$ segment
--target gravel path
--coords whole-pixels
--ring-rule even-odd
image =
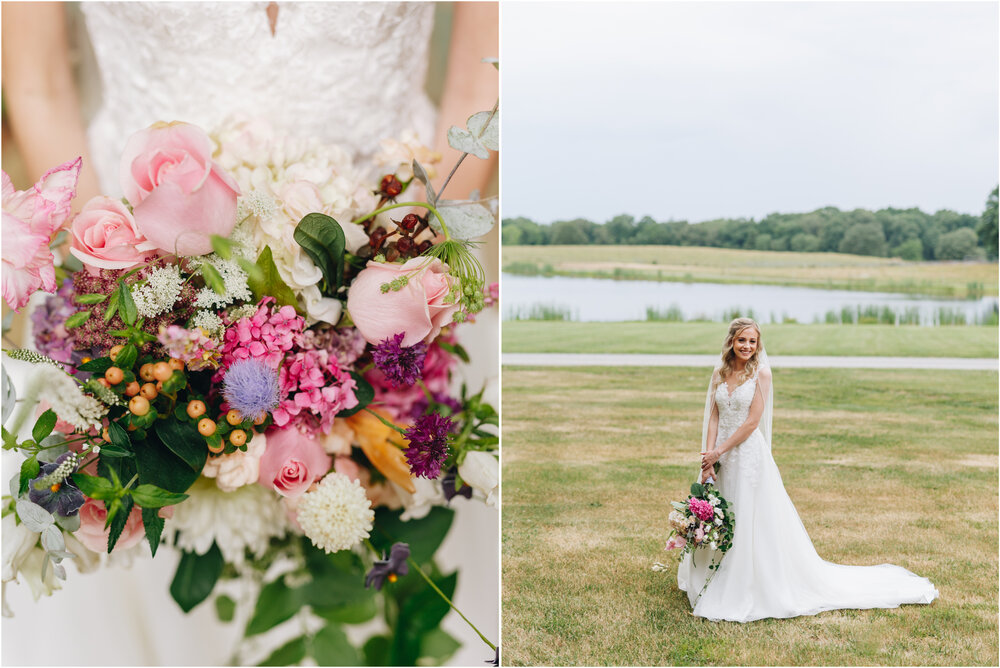
[[[960,370],[997,371],[1000,367],[996,358],[899,357],[780,356],[768,356],[771,366],[777,368],[852,368]],[[615,366],[713,367],[719,359],[718,355],[618,354],[539,353],[503,353],[502,364],[506,366],[546,366],[561,367],[584,366]]]

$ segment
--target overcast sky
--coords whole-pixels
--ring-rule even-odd
[[[843,209],[915,206],[929,212],[945,208],[978,215],[998,179],[998,58],[998,5],[994,2],[569,3],[505,2],[502,8],[502,216],[526,216],[540,222],[583,217],[600,222],[620,213],[694,222],[720,217],[762,217],[772,212],[803,212],[830,205]]]

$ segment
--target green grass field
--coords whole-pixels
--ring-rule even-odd
[[[910,262],[897,259],[830,253],[808,253],[757,251],[695,247],[657,246],[504,246],[502,250],[503,270],[518,273],[546,273],[558,275],[650,280],[769,284],[834,289],[897,292],[963,298],[971,296],[998,295],[998,264],[993,262]]]
[[[997,328],[984,326],[943,327],[805,324],[772,324],[764,326],[763,337],[766,349],[773,355],[961,357],[996,357],[998,353]],[[727,327],[723,324],[696,322],[628,322],[622,323],[543,321],[504,321],[502,325],[502,352],[654,353],[689,354],[714,354],[720,351]]]
[[[706,374],[699,369],[661,368],[636,371],[605,368],[568,369],[505,367],[503,414],[503,639],[506,665],[998,665],[997,602],[997,373],[852,370],[775,370],[774,454],[787,488],[821,557],[846,564],[896,563],[932,580],[942,596],[931,605],[887,610],[833,611],[787,620],[763,620],[747,624],[714,623],[691,616],[687,597],[676,586],[676,556],[663,552],[670,500],[681,499],[696,474]],[[672,564],[667,574],[649,570],[654,560]]]

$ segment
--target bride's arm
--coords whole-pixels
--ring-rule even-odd
[[[24,162],[29,182],[34,183],[48,170],[78,156],[85,157],[78,187],[77,207],[99,193],[97,177],[89,162],[85,130],[70,64],[65,9],[62,3],[4,3],[2,9],[2,74],[5,107],[13,137]]]
[[[715,447],[715,442],[717,437],[718,431],[719,414],[717,404],[712,400],[712,408],[706,435],[706,452],[712,451]],[[703,467],[701,474],[700,482],[704,482],[708,477],[715,473]]]
[[[461,153],[447,146],[447,129],[453,125],[464,127],[467,118],[476,112],[491,110],[498,99],[498,72],[493,66],[481,62],[483,58],[499,56],[498,7],[495,2],[459,2],[454,4],[448,62],[436,131],[436,149],[444,155],[434,187],[440,188]],[[461,167],[447,186],[446,199],[466,199],[472,190],[478,189],[482,193],[489,184],[497,161],[496,153],[491,153],[488,161],[472,157],[464,160]]]
[[[722,454],[736,447],[745,441],[759,425],[763,414],[765,403],[765,397],[769,390],[771,381],[771,370],[765,367],[759,370],[754,398],[749,409],[747,418],[741,426],[724,442],[703,457],[703,470],[710,469]]]

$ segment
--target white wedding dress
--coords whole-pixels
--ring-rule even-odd
[[[100,81],[100,106],[87,129],[91,155],[105,195],[121,196],[118,174],[120,154],[129,135],[157,121],[183,120],[210,129],[234,113],[262,118],[284,132],[341,146],[353,152],[355,161],[364,164],[379,147],[379,141],[412,128],[426,145],[432,143],[436,111],[424,90],[435,3],[280,2],[273,37],[265,2],[83,2],[81,6],[97,66],[96,80]],[[145,544],[130,568],[101,567],[96,573],[80,574],[70,565],[63,590],[34,602],[26,584],[6,586],[6,596],[15,616],[2,622],[2,663],[6,665],[209,665],[226,663],[245,622],[219,623],[209,600],[185,616],[167,593],[179,555],[162,548],[153,561]],[[461,568],[455,603],[492,640],[499,639],[498,512],[479,501],[457,498],[451,505],[457,511],[453,527],[437,556],[446,573]],[[472,389],[487,384],[486,400],[497,404],[499,391],[496,367],[498,340],[495,308],[456,331],[476,363],[458,370]],[[492,653],[453,612],[442,626],[464,644],[449,662],[458,665],[479,664]],[[4,483],[17,472],[21,457],[3,452]],[[374,631],[370,628],[348,632],[356,642]],[[97,628],[115,629],[111,635],[94,632]]]
[[[939,595],[931,581],[895,565],[855,566],[833,564],[819,557],[786,491],[771,452],[769,423],[763,431],[758,427],[745,441],[721,456],[716,488],[728,501],[735,520],[733,544],[725,555],[703,547],[683,558],[678,569],[678,586],[687,593],[695,615],[709,619],[747,622],[764,618],[786,618],[836,609],[894,608],[907,603],[930,603]],[[717,445],[723,443],[746,421],[759,382],[756,374],[729,394],[726,382],[719,383],[712,396],[719,413]],[[718,562],[721,556],[721,565],[700,597],[712,561]]]

